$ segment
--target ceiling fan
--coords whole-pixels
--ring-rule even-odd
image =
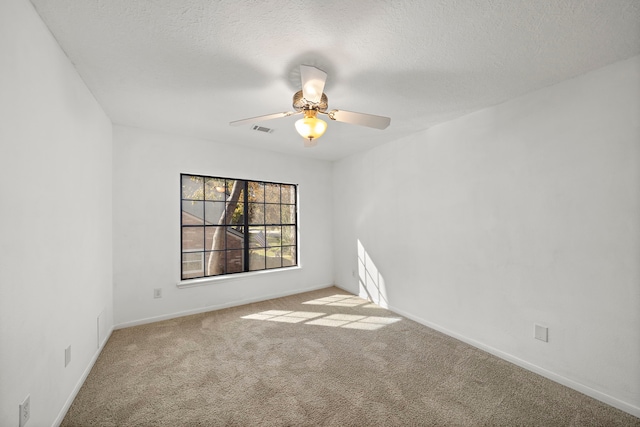
[[[313,66],[301,65],[300,69],[302,89],[293,95],[293,107],[295,111],[276,113],[229,122],[231,126],[239,126],[251,123],[302,114],[305,116],[295,123],[296,130],[304,138],[306,147],[311,147],[317,145],[317,139],[323,135],[327,127],[327,123],[317,117],[318,113],[327,115],[330,119],[335,121],[381,129],[388,128],[391,119],[387,117],[334,109],[327,112],[328,106],[328,98],[323,92],[327,76],[325,72]]]

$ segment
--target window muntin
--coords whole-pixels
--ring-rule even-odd
[[[297,266],[297,185],[185,174],[181,174],[181,280],[223,275],[244,272]]]

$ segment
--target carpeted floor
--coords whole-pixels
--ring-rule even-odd
[[[459,426],[640,426],[639,419],[349,294],[336,287],[313,292],[116,331],[112,335],[63,421],[62,426]]]

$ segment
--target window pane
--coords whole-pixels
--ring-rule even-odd
[[[240,201],[244,200],[244,190],[245,181],[243,180],[227,179],[226,182],[227,191],[226,192],[227,195],[231,195],[233,192],[234,186],[237,185],[239,190],[239,195],[238,200]]]
[[[281,226],[270,226],[266,228],[267,240],[267,246],[272,247],[281,245],[282,236],[281,235]]]
[[[224,202],[217,202],[207,201],[204,202],[205,216],[205,223],[208,225],[215,225],[219,224],[219,222],[224,212],[226,203]]]
[[[245,182],[241,180],[233,180],[227,179],[226,182],[227,187],[226,210],[227,210],[225,220],[227,224],[244,224],[244,188]]]
[[[226,268],[226,251],[215,251],[211,252],[204,252],[205,276],[213,276],[223,274],[225,274]]]
[[[228,224],[233,225],[240,225],[244,224],[244,203],[240,202],[238,202],[233,212],[233,213],[228,220]],[[230,206],[229,209],[233,209],[233,206]]]
[[[280,224],[280,204],[265,204],[265,224]]]
[[[281,218],[282,224],[295,224],[296,222],[296,216],[295,205],[281,205]]]
[[[261,270],[265,270],[265,249],[250,249],[249,254],[249,271]]]
[[[266,240],[265,227],[249,227],[249,244],[251,248],[260,247],[266,247]]]
[[[244,232],[243,228],[238,229],[234,227],[226,227],[227,232],[226,239],[226,250],[237,249],[244,249]]]
[[[283,267],[288,266],[292,266],[297,265],[296,256],[296,246],[285,246],[287,247],[282,247],[282,263]]]
[[[201,251],[204,250],[204,227],[182,227],[182,251],[185,252]]]
[[[251,181],[248,184],[249,192],[248,196],[249,202],[264,202],[264,187],[263,183]]]
[[[265,202],[268,203],[280,203],[280,184],[276,184],[268,183],[266,184],[265,185]]]
[[[203,190],[203,184],[204,180],[203,177],[186,175],[182,175],[182,198],[185,199],[199,200],[203,200],[204,191]]]
[[[206,178],[204,182],[205,187],[205,200],[220,201],[226,200],[226,191],[225,180],[220,178]]]
[[[231,273],[242,272],[244,264],[243,259],[244,261],[244,251],[240,250],[228,250],[227,253],[227,267],[226,272]]]
[[[209,250],[226,250],[226,240],[225,233],[226,227],[220,226],[212,226],[210,227],[206,227],[205,236],[206,237],[204,249]]]
[[[203,224],[204,214],[204,203],[200,201],[182,201],[182,225],[199,225]]]
[[[182,254],[182,279],[192,278],[197,277],[202,277],[204,272],[203,267],[203,252],[195,253]]]
[[[296,245],[296,227],[294,226],[282,226],[282,245]]]
[[[264,205],[255,203],[249,203],[249,224],[264,224]]]
[[[266,269],[273,268],[278,268],[282,266],[281,247],[271,248],[266,250]]]
[[[284,185],[284,183],[281,187],[281,191],[282,197],[281,203],[294,204],[295,204],[295,186],[293,185]]]

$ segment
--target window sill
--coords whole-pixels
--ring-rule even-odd
[[[216,283],[228,281],[244,279],[267,274],[273,274],[289,272],[296,270],[300,270],[302,266],[292,266],[294,267],[279,268],[273,269],[231,274],[226,275],[182,280],[177,283],[177,288],[187,288],[210,285]]]

